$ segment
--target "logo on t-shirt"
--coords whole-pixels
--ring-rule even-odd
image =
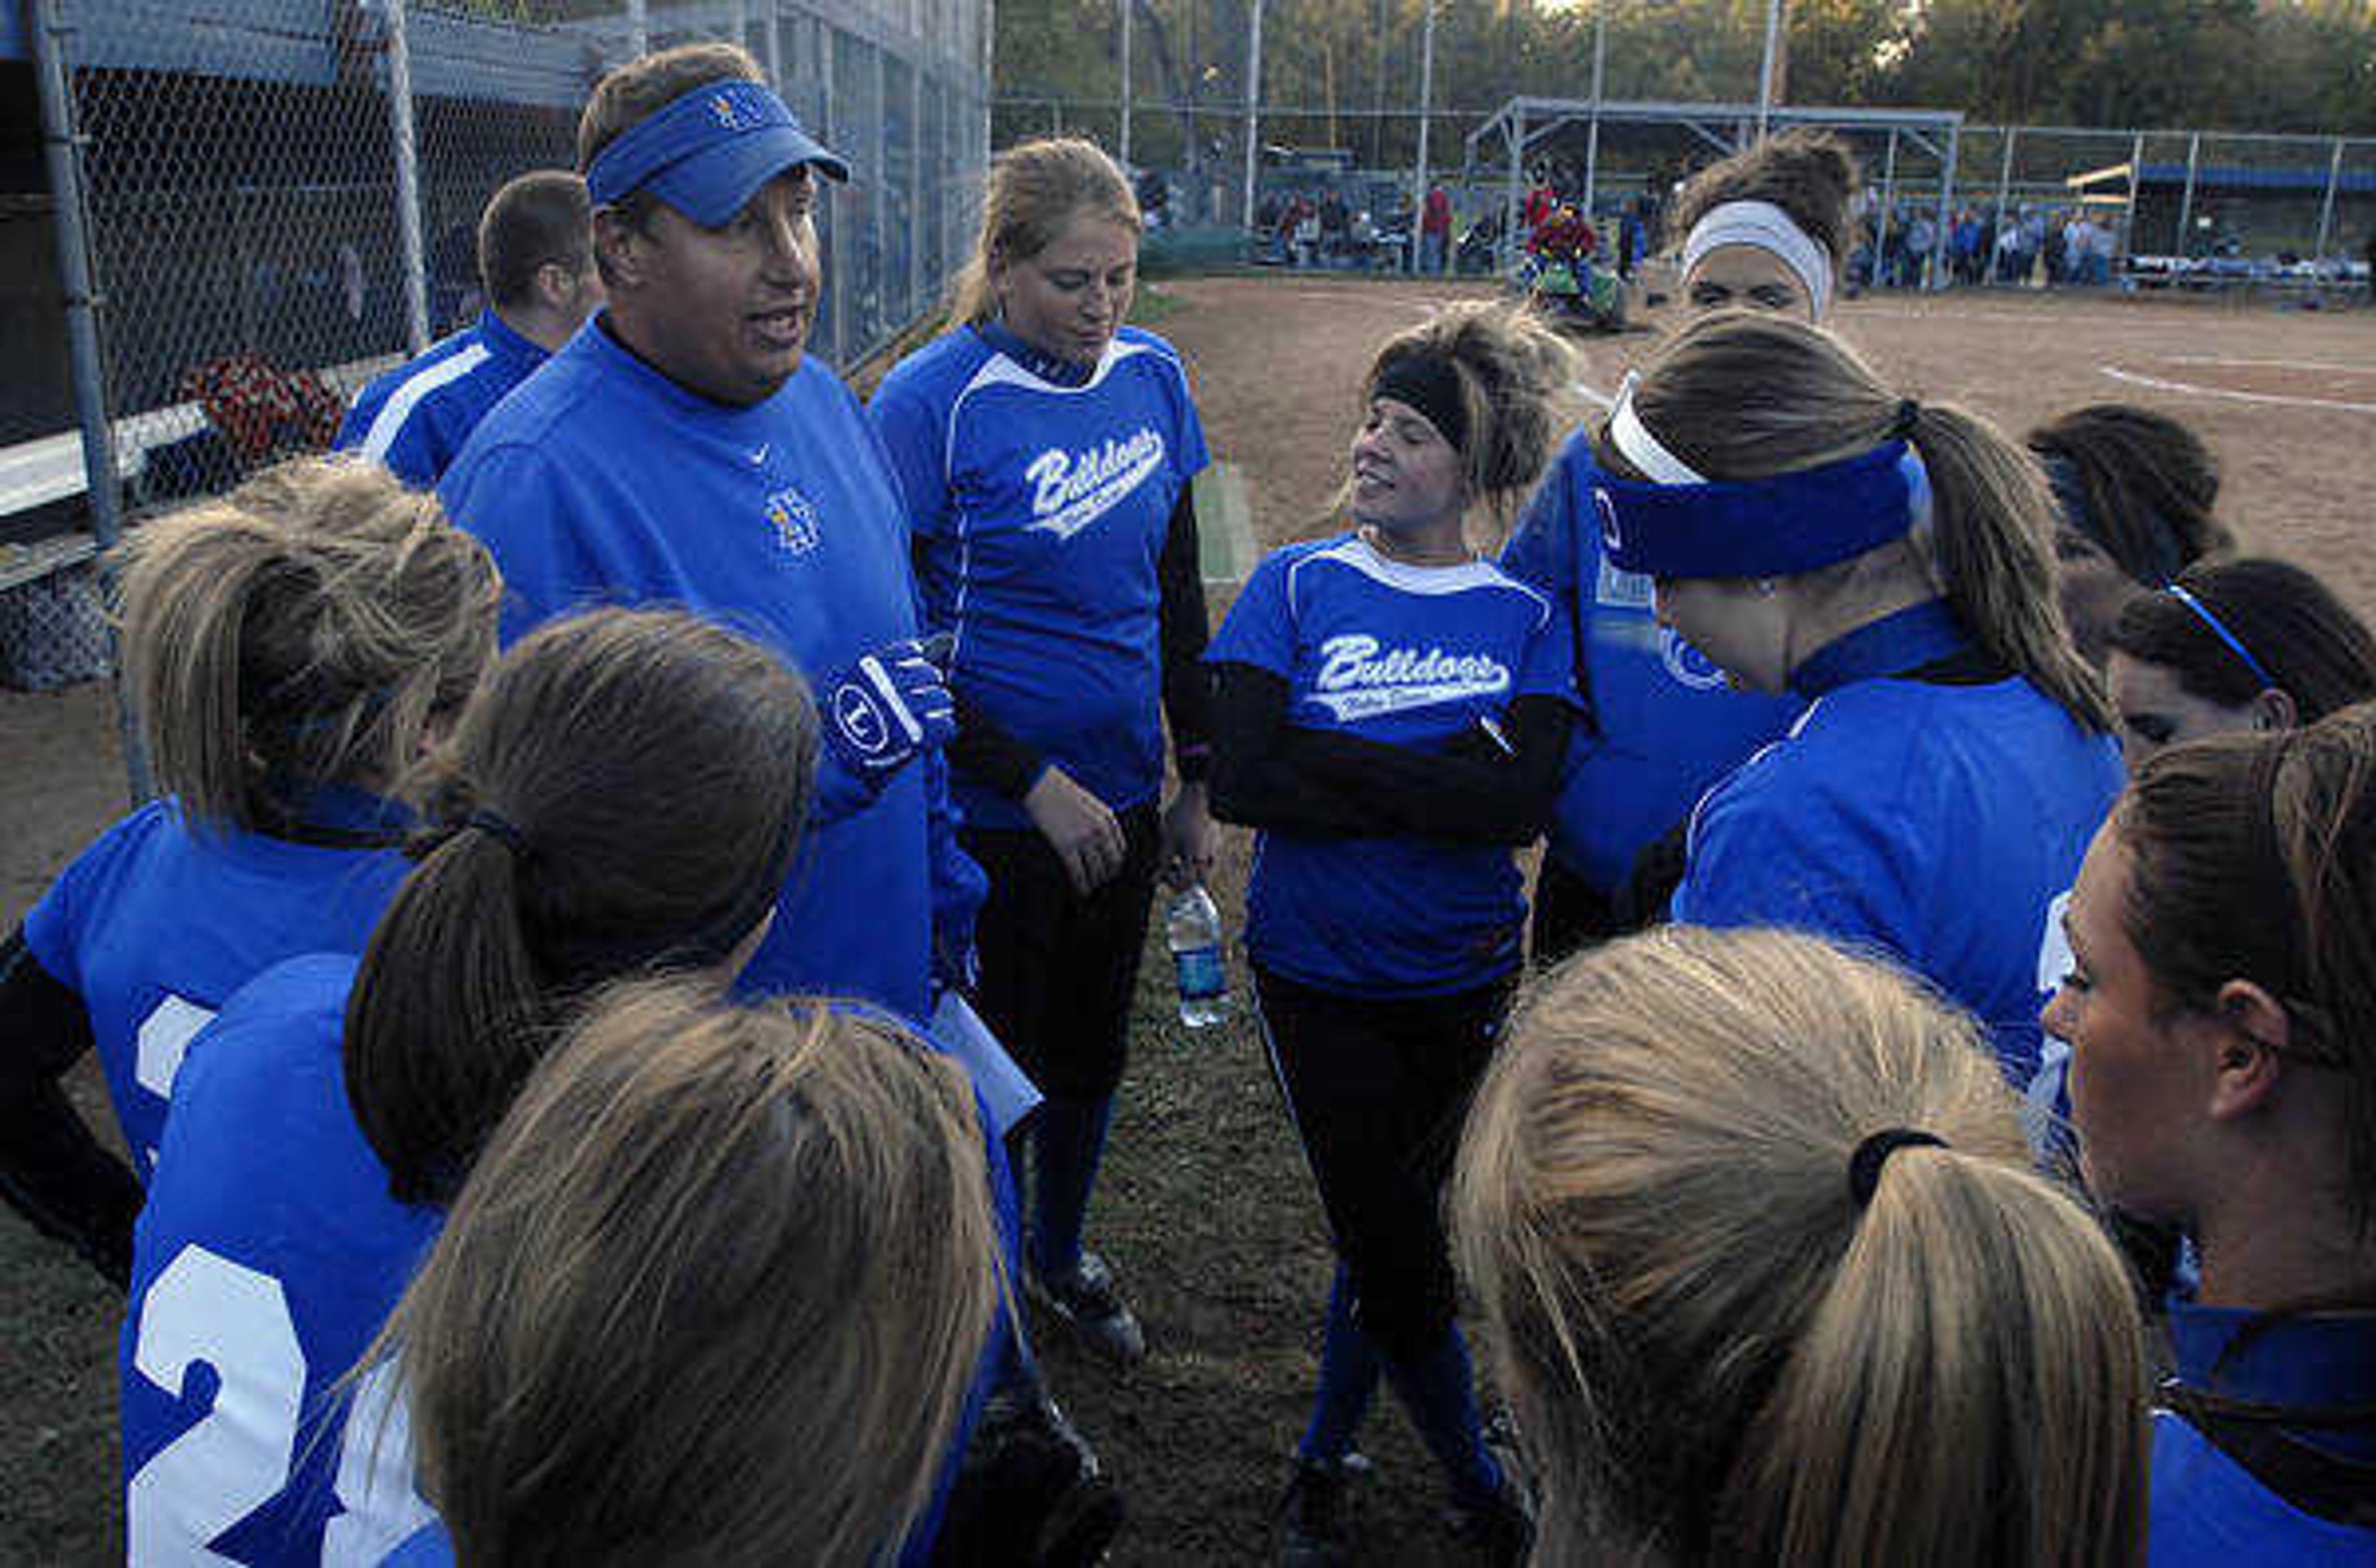
[[[1027,467],[1024,477],[1033,485],[1031,529],[1049,531],[1067,540],[1115,506],[1163,465],[1166,450],[1163,437],[1154,429],[1143,426],[1125,439],[1107,438],[1100,445],[1073,454],[1055,447],[1044,451]]]
[[[1487,655],[1449,655],[1439,647],[1383,648],[1378,638],[1363,634],[1347,634],[1326,639],[1321,646],[1322,663],[1312,695],[1343,722],[1508,692],[1511,684],[1510,670]]]
[[[764,512],[775,533],[778,544],[790,554],[803,554],[814,549],[819,540],[818,521],[814,506],[796,489],[788,487],[767,495]]]
[[[1713,690],[1724,687],[1729,682],[1724,671],[1694,646],[1669,628],[1661,628],[1660,644],[1661,661],[1668,673],[1680,683],[1693,690]]]

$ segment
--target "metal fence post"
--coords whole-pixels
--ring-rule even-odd
[[[1607,9],[1607,0],[1597,0],[1595,10],[1594,50],[1590,93],[1591,112],[1587,139],[1584,197],[1584,216],[1588,226],[1592,221],[1597,186],[1597,166],[1603,98]],[[1761,135],[1763,130],[1763,114],[1761,111]]]
[[[70,370],[95,544],[104,552],[122,540],[123,501],[109,412],[96,312],[99,302],[91,266],[80,137],[77,131],[69,77],[62,52],[66,30],[54,17],[54,0],[27,0],[25,14],[35,66],[47,173],[53,202],[56,257],[65,309]],[[118,682],[115,685],[116,707],[130,797],[137,803],[155,793],[144,742]]]
[[[2190,134],[2186,172],[2179,216],[2179,229],[2174,254],[2182,258],[2188,255],[2191,238],[2192,208],[2195,192],[2200,151],[2201,135],[2197,132]]]
[[[1505,126],[1508,183],[1504,196],[1504,220],[1500,247],[1500,271],[1505,276],[1517,265],[1516,228],[1519,217],[1523,174],[1523,154],[1525,122],[1525,105],[1521,100]]]
[[[633,56],[639,57],[649,52],[649,40],[646,0],[626,0],[626,14],[628,22],[629,37]]]
[[[2002,233],[2014,163],[2017,127],[2008,125],[2002,128],[2004,142],[2001,161],[2000,178],[1995,206],[1995,220],[1991,227],[1991,254],[1986,260],[1984,276],[1991,281],[2001,281],[1997,278],[1995,242]]]
[[[2340,177],[2345,148],[2344,138],[2337,137],[2334,142],[2313,254],[2314,259],[2323,262],[2325,257]]]
[[[406,303],[408,344],[411,354],[422,353],[430,342],[424,253],[422,231],[415,126],[410,70],[406,0],[385,0],[389,123],[395,165],[398,230]]]
[[[1131,162],[1132,146],[1133,80],[1132,61],[1134,0],[1120,0],[1120,120],[1118,142],[1118,160],[1126,169]]]
[[[1945,259],[1950,252],[1954,220],[1953,213],[1954,187],[1959,155],[1960,124],[1949,128],[1947,146],[1941,174],[1933,252],[1930,261],[1929,287],[1933,291],[1944,286],[1940,277],[1946,269]]]
[[[2134,135],[2131,156],[2127,199],[2118,255],[2121,275],[2125,276],[2134,254],[2137,208],[2141,188],[2145,139],[2143,132]]]
[[[1246,119],[1243,155],[1242,221],[1251,241],[1255,217],[1259,144],[1259,116],[1264,0],[1253,0],[1249,9],[1248,79],[1246,85]]]
[[[1892,127],[1887,141],[1880,216],[1873,238],[1871,287],[1882,287],[1885,264],[1886,249],[1894,211],[1895,166],[1898,142],[1897,131]]]
[[[1414,274],[1419,271],[1421,235],[1417,230],[1423,227],[1428,184],[1429,140],[1436,8],[1434,0],[1425,0],[1422,36],[1420,115],[1414,178],[1413,212],[1421,221],[1415,229],[1407,255],[1407,270]],[[1446,251],[1451,250],[1452,235],[1446,233]],[[1448,254],[1445,259],[1447,271],[1451,258]]]

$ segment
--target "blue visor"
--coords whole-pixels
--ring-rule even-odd
[[[1619,569],[1657,578],[1784,577],[1843,562],[1905,536],[1930,511],[1930,485],[1919,457],[1905,442],[1892,442],[1841,462],[1756,480],[1657,484],[1618,478],[1593,462],[1590,481],[1607,558]]]
[[[711,82],[684,94],[616,137],[599,154],[586,175],[590,196],[597,205],[613,204],[637,189],[647,189],[697,224],[716,230],[732,220],[768,182],[787,170],[806,165],[840,183],[849,180],[848,163],[806,134],[789,107],[766,85],[740,78]]]

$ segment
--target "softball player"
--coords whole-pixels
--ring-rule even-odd
[[[2319,577],[2288,563],[2264,556],[2204,562],[2185,569],[2161,592],[2132,594],[2110,635],[2107,677],[2121,725],[2124,758],[2132,775],[2161,749],[2216,733],[2287,729],[2314,722],[2334,710],[2376,698],[2376,636]]]
[[[958,327],[895,368],[870,406],[905,495],[927,624],[948,636],[959,732],[950,750],[963,848],[991,880],[978,925],[982,1014],[1049,1097],[1025,1136],[1033,1151],[1031,1286],[1097,1354],[1126,1366],[1145,1353],[1142,1330],[1100,1256],[1083,1248],[1084,1222],[1125,1055],[1131,1005],[1158,872],[1177,887],[1200,878],[1211,861],[1202,655],[1207,630],[1191,479],[1207,461],[1204,436],[1177,354],[1157,336],[1121,325],[1130,304],[1141,221],[1128,182],[1106,154],[1084,140],[1031,142],[1002,152],[990,172],[980,238],[951,313]],[[1159,815],[1167,715],[1182,786]]]
[[[466,1562],[864,1563],[903,1536],[930,1502],[936,1463],[960,1423],[980,1350],[1001,1307],[998,1228],[969,1083],[885,1018],[807,1001],[728,1007],[700,986],[667,982],[627,988],[588,1016],[531,1077],[458,1194],[450,1221],[390,1322],[385,1353],[401,1360],[422,1474]]]
[[[2083,1206],[2030,1171],[2015,1099],[1992,1069],[1972,1019],[1902,972],[1799,933],[1669,928],[1600,946],[1550,977],[1513,1022],[1464,1133],[1450,1203],[1464,1276],[1480,1297],[1542,1491],[1542,1562],[1928,1565],[2144,1564],[2146,1346],[2121,1260]]]
[[[1559,814],[1537,883],[1533,938],[1538,962],[1550,963],[1585,943],[1663,918],[1673,878],[1674,836],[1701,795],[1759,748],[1782,735],[1801,707],[1796,697],[1741,690],[1691,643],[1654,621],[1650,581],[1606,560],[1592,501],[1591,432],[1573,435],[1503,553],[1503,569],[1561,600],[1574,619],[1577,664],[1590,715],[1573,737]],[[1738,304],[1822,321],[1827,314],[1850,232],[1847,201],[1857,182],[1853,158],[1830,134],[1793,130],[1702,171],[1680,196],[1673,220],[1682,232],[1683,293],[1694,312]]]
[[[515,647],[463,715],[432,783],[418,866],[397,894],[362,958],[311,955],[271,968],[236,994],[192,1051],[137,1239],[119,1372],[128,1540],[136,1562],[216,1551],[251,1562],[374,1562],[428,1516],[405,1482],[405,1446],[347,1417],[335,1386],[372,1342],[490,1133],[579,1000],[612,980],[665,969],[725,983],[756,949],[799,850],[818,753],[818,717],[803,685],[759,644],[678,613],[610,610],[554,624]],[[1004,1162],[991,1142],[992,1180],[1004,1183]]]
[[[590,210],[583,179],[564,171],[540,171],[518,176],[498,190],[482,214],[478,232],[478,259],[482,289],[490,303],[474,324],[370,383],[348,411],[336,438],[338,449],[358,449],[416,488],[434,487],[485,413],[566,341],[604,298],[590,248]]]
[[[587,602],[668,603],[753,630],[816,684],[826,735],[814,856],[784,888],[779,919],[746,977],[754,989],[860,995],[915,1020],[931,1016],[937,946],[942,979],[953,978],[969,953],[980,874],[956,849],[938,746],[954,726],[946,688],[921,651],[899,498],[880,445],[846,386],[803,350],[822,294],[813,215],[815,180],[845,178],[844,162],[805,134],[741,48],[704,43],[642,57],[605,76],[590,98],[579,132],[609,305],[481,424],[440,488],[451,514],[487,543],[507,574],[506,636]]]
[[[2376,725],[2362,705],[2304,730],[2228,735],[2173,748],[2144,765],[2090,849],[2066,912],[2071,964],[2043,1021],[2071,1050],[2070,1091],[2083,1172],[2103,1202],[2187,1233],[2200,1260],[2200,1288],[2170,1299],[2168,1324],[2176,1375],[2162,1384],[2154,1423],[2150,1547],[2156,1566],[2376,1564],[2376,1002],[2368,954],[2376,938]]]
[[[1792,730],[1712,790],[1693,813],[1674,920],[1709,925],[1788,925],[1876,945],[1924,975],[1989,1025],[2008,1079],[2026,1087],[2037,1069],[2039,957],[2052,909],[2121,783],[2108,702],[2069,638],[2054,600],[2047,501],[2029,464],[1994,431],[1968,414],[1899,398],[1829,334],[1775,315],[1732,312],[1692,324],[1624,390],[1594,444],[1593,499],[1610,563],[1656,580],[1657,615],[1747,686],[1796,695],[1810,707]]]
[[[1526,908],[1512,849],[1538,836],[1551,810],[1574,677],[1562,607],[1468,552],[1462,526],[1471,507],[1512,507],[1547,462],[1567,352],[1546,327],[1499,306],[1460,305],[1387,341],[1371,370],[1345,504],[1352,530],[1277,552],[1255,570],[1214,642],[1216,814],[1260,828],[1245,932],[1266,1042],[1330,1221],[1337,1254],[1314,1410],[1283,1509],[1287,1560],[1344,1562],[1346,1460],[1382,1369],[1392,1380],[1449,1480],[1463,1521],[1498,1558],[1522,1558],[1529,1527],[1522,1493],[1483,1444],[1437,1200],[1468,1094],[1485,1066],[1515,980]]]
[[[43,1231],[66,1241],[121,1287],[128,1276],[132,1223],[161,1142],[175,1076],[190,1039],[239,986],[279,959],[317,949],[358,951],[402,873],[403,812],[380,793],[460,703],[493,652],[498,580],[484,549],[446,523],[436,505],[365,464],[305,459],[264,473],[222,500],[147,525],[131,542],[124,586],[125,676],[166,794],[119,823],[68,866],[0,951],[0,1194]],[[64,1098],[56,1080],[95,1046],[132,1169],[101,1146]]]

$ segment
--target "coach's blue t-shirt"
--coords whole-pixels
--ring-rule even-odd
[[[1574,677],[1567,617],[1553,600],[1481,561],[1448,567],[1417,567],[1385,559],[1355,533],[1288,546],[1255,569],[1206,653],[1208,662],[1241,662],[1284,678],[1289,690],[1287,723],[1420,750],[1440,750],[1486,718],[1500,719],[1521,695],[1573,696]],[[1486,983],[1516,965],[1527,906],[1511,850],[1400,837],[1334,840],[1265,830],[1259,837],[1248,897],[1246,946],[1260,964],[1305,985],[1372,997],[1440,993]]]
[[[2122,787],[2120,754],[2110,736],[2084,731],[2064,710],[2018,677],[1960,685],[1892,677],[1968,651],[1968,642],[1942,602],[1932,600],[1866,626],[1822,648],[1793,674],[1794,687],[1811,705],[1788,737],[1760,753],[1703,800],[1691,823],[1686,875],[1672,902],[1676,921],[1717,927],[1781,925],[1876,946],[1930,980],[1987,1025],[2009,1081],[2026,1087],[2038,1066],[2038,965],[2056,899],[2071,886],[2088,844]]]
[[[430,1516],[409,1489],[406,1446],[369,1421],[350,1431],[335,1387],[367,1349],[443,1222],[438,1210],[398,1205],[388,1195],[388,1174],[355,1123],[343,1081],[341,1031],[356,959],[312,954],[272,968],[242,990],[190,1047],[149,1197],[137,1227],[134,1272],[118,1358],[129,1556],[133,1562],[196,1561],[203,1549],[248,1564],[374,1562]]]
[[[504,631],[507,641],[545,620],[595,604],[680,606],[760,638],[815,682],[918,628],[900,505],[881,445],[846,386],[813,356],[770,398],[746,409],[718,404],[679,386],[615,343],[598,315],[482,422],[439,490],[451,517],[489,546],[507,582]],[[779,917],[744,976],[754,989],[864,996],[911,1018],[928,1016],[933,918],[930,766],[909,766],[855,811],[813,823],[800,862],[778,904]],[[819,801],[853,798],[857,789],[828,757],[820,759]]]
[[[117,824],[72,863],[24,919],[26,946],[46,974],[82,997],[108,1090],[135,1169],[146,1182],[155,1165],[176,1075],[190,1041],[239,987],[280,959],[313,951],[362,952],[378,918],[410,867],[394,848],[332,848],[236,831],[194,831],[173,800],[150,802]],[[386,801],[351,790],[318,791],[306,814],[324,826],[400,833],[402,815]]]
[[[2332,1425],[2280,1425],[2295,1442],[2376,1474],[2376,1313],[2335,1312],[2264,1321],[2252,1313],[2172,1301],[2168,1318],[2179,1382],[2192,1388],[2266,1408],[2360,1411],[2361,1419]],[[2235,1564],[2376,1566],[2376,1528],[2352,1526],[2308,1514],[2271,1491],[2183,1418],[2168,1410],[2155,1412],[2149,1562],[2153,1568],[2234,1568]]]
[[[333,445],[339,450],[354,449],[383,465],[410,486],[425,489],[435,486],[480,422],[509,392],[548,359],[547,350],[508,327],[490,307],[469,327],[449,336],[408,362],[381,374],[366,386],[344,417]]]
[[[1574,727],[1550,849],[1561,863],[1606,894],[1624,886],[1641,850],[1683,822],[1703,794],[1761,747],[1782,736],[1803,706],[1800,699],[1735,689],[1705,656],[1656,621],[1649,577],[1619,570],[1605,560],[1589,478],[1589,432],[1579,431],[1567,444],[1502,554],[1503,569],[1551,596],[1573,615],[1590,719]]]
[[[1162,785],[1158,565],[1179,493],[1208,461],[1203,433],[1177,354],[1157,336],[1126,327],[1077,385],[1001,330],[975,327],[950,332],[900,362],[874,394],[869,411],[890,454],[918,542],[919,584],[928,624],[956,636],[951,677],[1001,725],[1115,809],[1153,799]],[[1001,829],[1030,826],[1019,805],[958,772],[956,795],[968,824]]]

